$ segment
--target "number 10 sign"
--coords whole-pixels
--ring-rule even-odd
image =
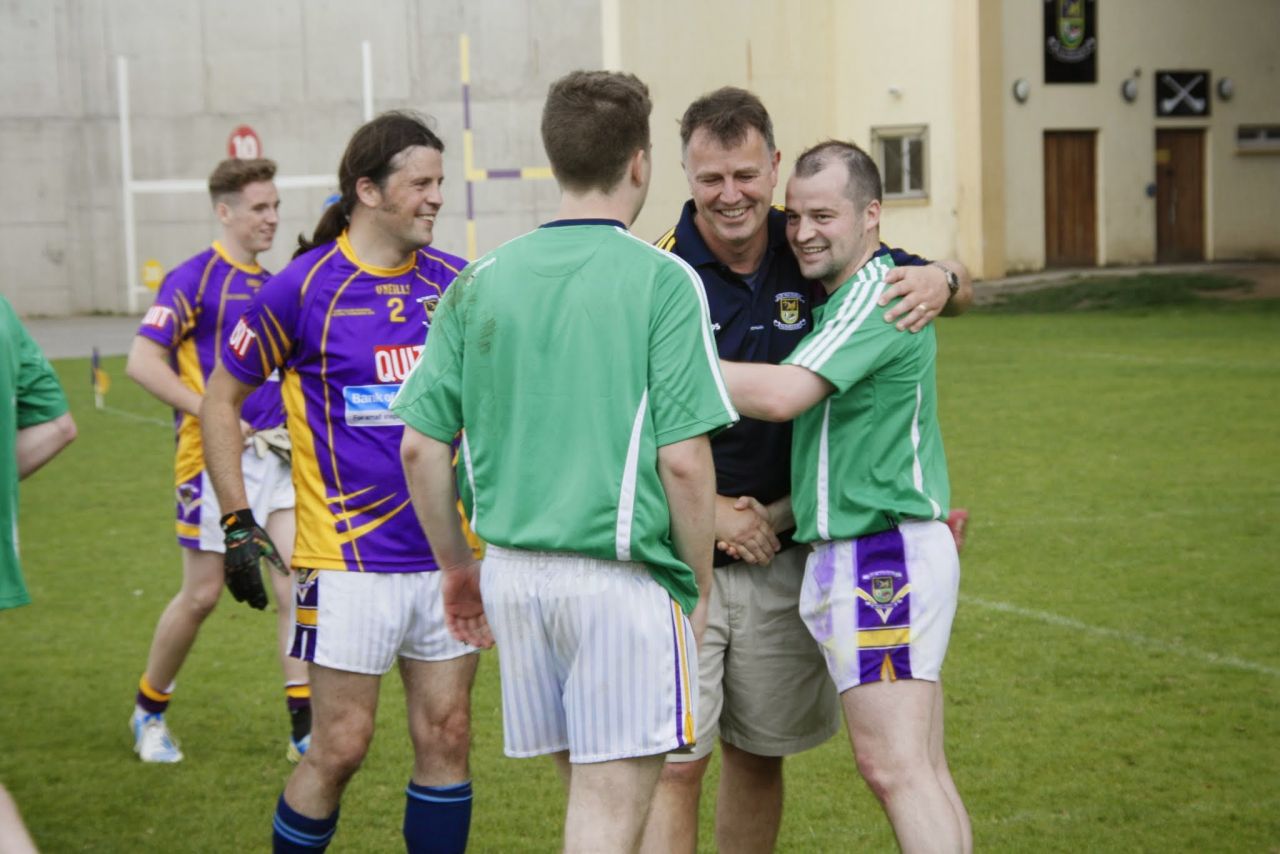
[[[254,159],[262,156],[262,145],[259,137],[252,127],[245,125],[240,125],[234,129],[228,139],[228,155],[233,158],[242,159]]]

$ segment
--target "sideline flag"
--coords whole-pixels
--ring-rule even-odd
[[[95,408],[101,411],[104,407],[104,398],[110,387],[110,377],[100,366],[100,357],[98,349],[94,347],[92,351],[91,368],[91,382],[94,394]]]

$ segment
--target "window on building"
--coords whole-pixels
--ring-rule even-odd
[[[1257,151],[1280,152],[1280,125],[1242,125],[1237,127],[1236,138],[1238,151]]]
[[[877,161],[881,171],[885,199],[928,198],[927,161],[927,128],[923,126],[872,128],[873,156]]]

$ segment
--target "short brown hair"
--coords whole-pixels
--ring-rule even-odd
[[[704,129],[721,145],[727,148],[738,145],[746,139],[749,130],[753,128],[759,132],[771,153],[777,149],[771,119],[761,100],[753,93],[737,87],[723,87],[696,99],[686,110],[681,120],[680,130],[682,151],[686,149],[694,132],[700,128]]]
[[[278,167],[273,160],[263,158],[249,159],[232,158],[221,161],[209,176],[208,186],[211,199],[216,203],[224,196],[240,192],[247,184],[273,180]]]
[[[803,178],[811,177],[837,161],[843,164],[847,172],[846,195],[859,207],[863,207],[873,200],[882,201],[882,183],[878,167],[872,158],[862,149],[854,143],[835,140],[827,140],[808,149],[797,158],[794,169],[794,175]]]
[[[555,175],[562,187],[577,192],[612,190],[623,177],[628,162],[637,150],[647,150],[650,145],[649,117],[653,107],[647,86],[631,73],[601,71],[573,71],[551,84],[542,115],[541,132],[545,149]]]

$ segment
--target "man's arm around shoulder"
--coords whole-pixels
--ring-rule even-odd
[[[922,265],[909,265],[892,268],[885,276],[885,282],[889,285],[878,301],[882,307],[901,296],[900,301],[884,313],[884,321],[895,324],[900,331],[918,332],[937,316],[957,316],[967,311],[973,302],[972,279],[966,267],[956,260],[944,260]],[[958,283],[958,288],[952,296],[948,282],[948,273],[954,275]]]

